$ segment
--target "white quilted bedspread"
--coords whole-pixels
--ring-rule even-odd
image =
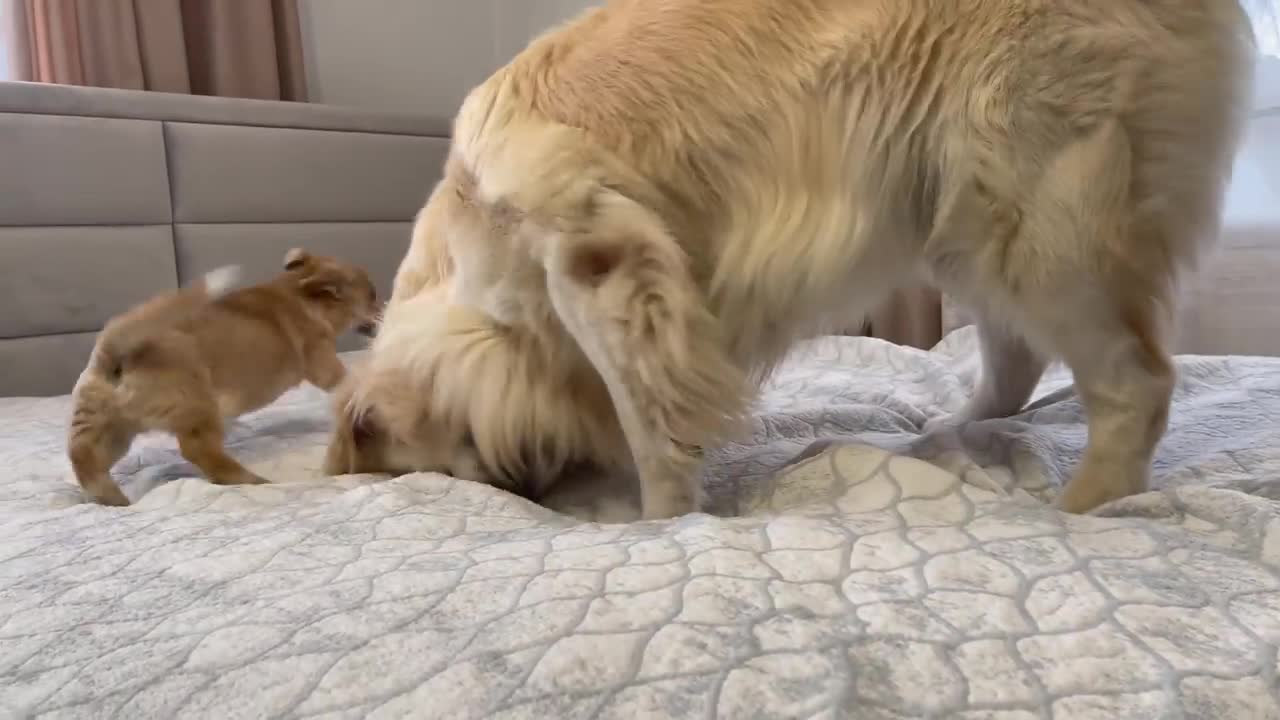
[[[148,439],[117,467],[136,506],[115,510],[82,503],[61,453],[67,399],[0,401],[0,717],[238,718],[277,717],[730,718],[1221,718],[1227,720],[1280,718],[1277,666],[1280,623],[1280,360],[1184,358],[1171,427],[1156,464],[1160,490],[1113,504],[1097,517],[1065,517],[1046,504],[1079,454],[1086,433],[1064,373],[1051,374],[1028,413],[922,437],[924,419],[959,407],[976,371],[970,334],[961,330],[931,354],[852,337],[816,342],[783,369],[762,403],[754,441],[717,454],[707,476],[711,512],[667,522],[608,524],[634,516],[633,492],[605,484],[570,489],[549,504],[577,515],[557,513],[487,487],[439,476],[320,478],[317,471],[328,424],[318,392],[301,390],[236,425],[231,450],[279,485],[222,489],[193,478],[167,438]]]

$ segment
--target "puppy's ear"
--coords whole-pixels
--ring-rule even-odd
[[[579,218],[579,231],[562,234],[552,244],[546,261],[549,288],[556,313],[606,383],[640,475],[644,517],[668,517],[696,510],[701,448],[720,443],[733,432],[746,413],[751,396],[747,377],[729,356],[716,318],[708,311],[703,291],[696,283],[684,251],[656,214],[625,196],[604,188],[598,190]]]
[[[310,254],[300,248],[293,248],[287,252],[284,258],[284,270],[289,271],[298,269],[305,265],[310,258]]]
[[[307,276],[302,279],[299,286],[304,294],[310,297],[325,299],[339,300],[343,299],[343,290],[348,282],[341,272],[330,269],[323,269]]]

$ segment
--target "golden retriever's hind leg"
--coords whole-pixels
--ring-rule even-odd
[[[1175,369],[1156,328],[1159,323],[1157,306],[1141,309],[1102,306],[1091,316],[1082,312],[1072,323],[1059,325],[1058,341],[1071,371],[1088,419],[1088,442],[1081,462],[1059,498],[1060,508],[1077,513],[1089,511],[1109,501],[1147,490],[1149,469],[1157,445],[1166,428],[1175,378]]]
[[[745,413],[750,395],[745,374],[727,358],[716,320],[706,308],[680,249],[656,217],[633,201],[602,191],[593,204],[592,233],[564,238],[553,248],[548,261],[548,289],[557,315],[606,384],[635,463],[640,485],[643,518],[669,518],[698,510],[701,493],[700,474],[703,449],[726,438]]]
[[[1165,431],[1176,374],[1164,338],[1171,321],[1173,271],[1169,258],[1170,233],[1183,231],[1155,214],[1138,212],[1131,198],[1133,149],[1120,122],[1102,122],[1091,134],[1066,147],[1048,168],[1026,220],[1028,254],[1020,258],[1013,303],[1028,321],[1030,336],[1057,353],[1070,368],[1088,420],[1088,439],[1083,459],[1058,500],[1062,510],[1084,513],[1114,499],[1145,491],[1155,448]]]
[[[634,461],[639,481],[643,519],[665,519],[698,511],[701,499],[700,477],[702,450],[696,445],[682,442],[668,429],[678,418],[668,416],[678,408],[671,407],[677,399],[663,396],[678,389],[663,386],[669,381],[656,377],[647,386],[639,370],[628,357],[624,339],[631,332],[602,324],[595,314],[591,299],[558,280],[553,281],[551,291],[566,325],[606,384]]]
[[[268,481],[253,473],[225,452],[223,430],[220,422],[212,417],[202,422],[194,422],[179,430],[175,431],[183,457],[198,467],[211,483],[222,485],[266,484]]]

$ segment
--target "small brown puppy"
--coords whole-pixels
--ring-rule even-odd
[[[336,352],[336,338],[350,327],[371,335],[378,313],[375,287],[364,270],[344,262],[294,249],[285,256],[283,273],[267,283],[231,292],[236,268],[216,269],[195,285],[153,299],[111,320],[100,334],[88,364],[73,390],[74,407],[68,442],[69,458],[82,489],[102,505],[130,504],[109,473],[140,432],[163,431],[176,435],[182,456],[201,469],[209,480],[218,484],[256,484],[266,482],[227,454],[223,446],[224,421],[267,405],[304,380],[329,391],[346,375]]]

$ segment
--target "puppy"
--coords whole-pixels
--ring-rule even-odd
[[[183,457],[201,469],[209,480],[218,484],[254,484],[266,482],[229,456],[223,448],[224,421],[267,405],[304,380],[329,391],[345,376],[345,367],[336,354],[336,337],[352,327],[371,335],[378,311],[375,287],[364,270],[337,259],[315,256],[295,248],[285,256],[283,273],[267,283],[231,292],[235,268],[217,269],[195,285],[153,299],[111,320],[100,334],[88,364],[73,390],[74,407],[68,442],[69,457],[79,484],[90,497],[105,505],[126,505],[130,502],[113,481],[109,470],[128,450],[137,433],[158,430],[175,434]]]
[[[1050,357],[1068,364],[1088,414],[1089,446],[1060,499],[1062,509],[1079,513],[1147,487],[1150,459],[1165,427],[1175,377],[1167,337],[1178,281],[1216,236],[1224,190],[1250,94],[1254,47],[1248,19],[1236,0],[614,0],[543,36],[468,96],[458,116],[444,177],[421,211],[372,360],[381,373],[400,373],[399,397],[357,393],[348,421],[378,416],[379,403],[416,403],[414,412],[392,412],[398,440],[439,458],[454,452],[436,447],[470,437],[490,476],[504,474],[512,458],[531,457],[625,460],[639,477],[644,516],[669,517],[696,509],[701,449],[734,436],[766,375],[799,340],[859,321],[891,291],[925,276],[977,316],[986,372],[961,422],[1008,415],[1023,407]],[[591,407],[598,387],[609,397],[609,419]],[[583,417],[612,427],[582,432]],[[626,453],[619,452],[604,436],[625,438]]]

